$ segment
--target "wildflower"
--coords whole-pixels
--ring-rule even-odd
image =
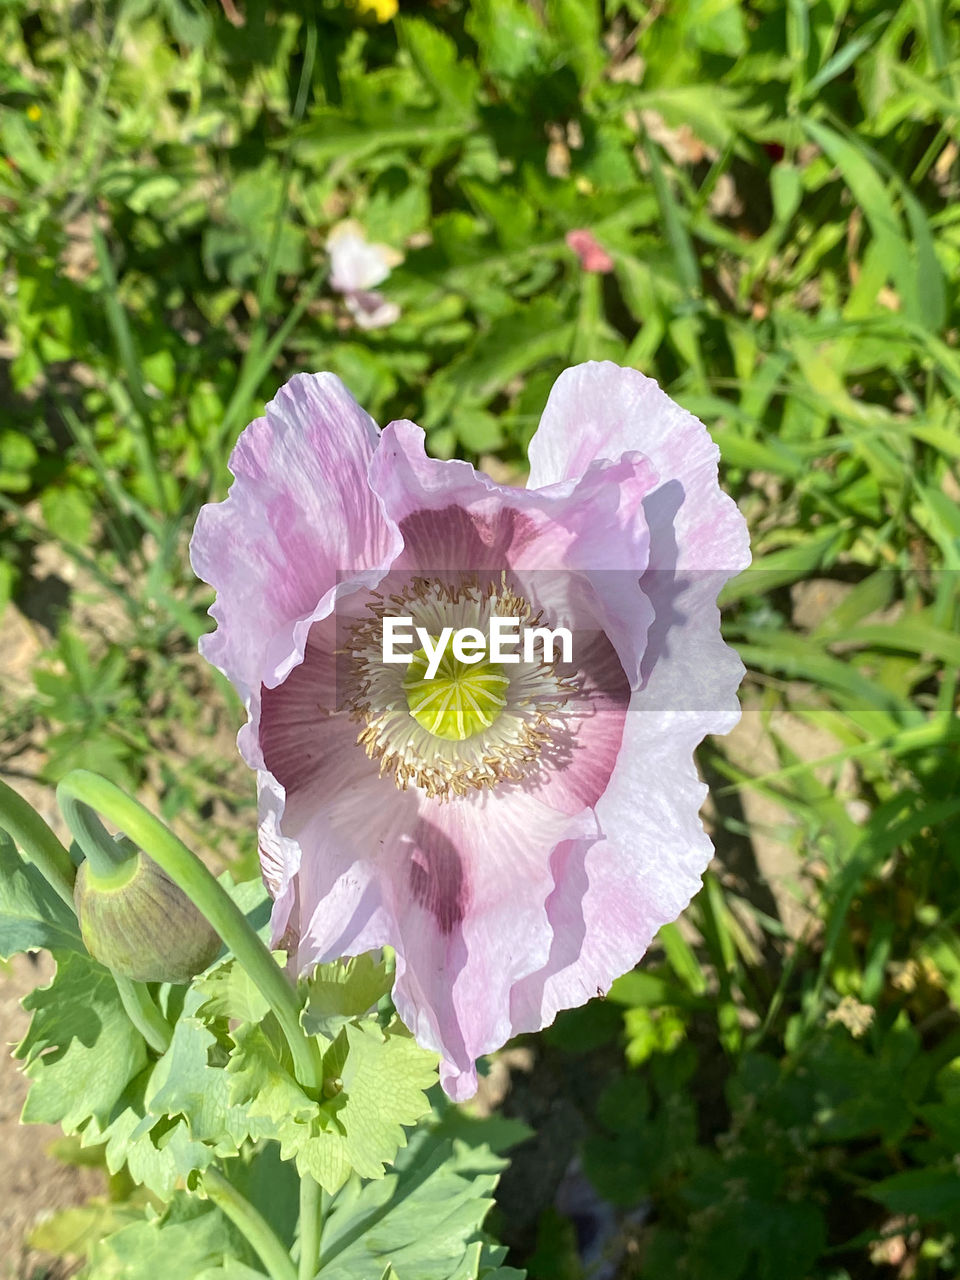
[[[353,6],[361,17],[371,16],[380,24],[388,22],[397,14],[399,7],[398,0],[352,0]]]
[[[614,262],[611,256],[602,248],[588,229],[576,229],[568,232],[565,238],[567,246],[576,253],[584,270],[595,273],[611,273],[614,268]]]
[[[361,328],[376,328],[391,324],[399,317],[400,310],[397,305],[386,300],[374,287],[386,279],[391,269],[402,260],[402,255],[388,246],[369,242],[360,224],[353,220],[345,220],[332,229],[327,241],[327,249],[331,262],[330,282],[332,287],[343,294],[346,306]]]
[[[476,1089],[475,1059],[602,991],[640,959],[660,926],[678,915],[696,891],[713,849],[697,815],[705,794],[691,755],[706,733],[728,731],[736,721],[742,665],[720,638],[716,591],[749,560],[745,522],[717,482],[717,451],[702,425],[639,372],[593,362],[567,370],[556,382],[531,447],[528,488],[501,486],[466,463],[428,458],[421,429],[405,420],[379,429],[332,374],[296,375],[241,436],[229,464],[235,480],[225,501],[202,509],[190,548],[195,571],[217,589],[216,631],[202,640],[202,651],[237,687],[250,717],[238,740],[245,759],[259,773],[261,866],[274,901],[272,928],[299,973],[331,958],[389,944],[396,950],[395,1004],[418,1040],[441,1053],[441,1080],[450,1096],[462,1100]],[[473,664],[441,665],[436,691],[423,684],[423,652],[408,667],[383,662],[382,619],[403,614],[435,637],[446,627],[486,630],[491,615],[521,618],[521,627],[568,625],[575,640],[571,659],[498,666],[482,651]]]
[[[846,995],[840,1001],[838,1005],[827,1013],[826,1022],[831,1025],[838,1023],[844,1026],[854,1038],[861,1038],[867,1031],[873,1023],[875,1012],[873,1007],[862,1002],[850,995]]]

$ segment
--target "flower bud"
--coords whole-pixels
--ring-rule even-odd
[[[80,865],[75,882],[74,897],[82,938],[90,954],[120,976],[143,982],[187,983],[213,961],[222,946],[220,938],[194,904],[153,860],[125,839],[116,841],[128,855],[105,874],[94,870],[87,860]]]

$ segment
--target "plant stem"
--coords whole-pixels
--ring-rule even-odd
[[[263,1215],[216,1169],[208,1168],[202,1175],[202,1186],[209,1198],[235,1225],[258,1255],[272,1280],[298,1280],[293,1263],[287,1250]]]
[[[82,851],[89,866],[88,870],[99,876],[108,877],[132,857],[136,858],[136,850],[126,842],[113,840],[93,811],[66,792],[61,794],[58,788],[58,801],[65,820],[76,842]]]
[[[7,832],[24,855],[35,865],[58,895],[74,910],[73,888],[75,877],[75,869],[67,851],[53,832],[34,809],[8,785],[0,781],[0,826]]]
[[[323,1193],[318,1183],[308,1173],[301,1174],[300,1192],[299,1243],[300,1251],[298,1280],[313,1280],[318,1269],[322,1220]]]
[[[293,987],[238,907],[196,855],[143,806],[106,779],[85,770],[73,770],[59,785],[56,793],[68,819],[72,801],[78,801],[104,815],[164,870],[209,921],[270,1005],[289,1044],[298,1081],[309,1090],[318,1091],[322,1084],[321,1058],[316,1040],[306,1036],[300,1024],[300,1006]]]
[[[172,1036],[171,1027],[158,1009],[145,985],[114,973],[113,975],[121,1000],[129,1018],[151,1048],[162,1055],[169,1047]]]

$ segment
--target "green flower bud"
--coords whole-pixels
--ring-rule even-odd
[[[76,876],[74,898],[83,941],[91,955],[120,976],[143,982],[187,983],[213,961],[222,946],[220,938],[194,904],[152,859],[123,838],[117,840],[122,860],[107,868],[95,870],[88,860],[81,863]]]

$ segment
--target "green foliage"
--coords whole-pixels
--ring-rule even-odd
[[[285,1069],[276,1046],[261,1027],[251,1028],[237,1039],[237,1054],[230,1060],[231,1096],[244,1105],[247,1113],[280,1141],[283,1158],[295,1158],[301,1173],[309,1173],[328,1193],[338,1191],[354,1169],[363,1177],[379,1179],[405,1139],[403,1126],[413,1126],[430,1108],[425,1092],[435,1080],[435,1058],[419,1048],[399,1022],[383,1030],[375,1019],[357,1019],[358,1010],[329,1043],[323,1055],[324,1098],[313,1102]]]
[[[504,1160],[485,1146],[522,1137],[522,1126],[447,1123],[434,1114],[407,1148],[407,1130],[432,1113],[426,1091],[436,1080],[435,1056],[419,1048],[395,1018],[382,1028],[375,1007],[390,988],[386,966],[369,955],[319,968],[303,991],[308,1034],[322,1038],[323,1085],[317,1097],[296,1082],[273,1014],[230,955],[186,988],[165,986],[154,992],[172,1026],[169,1047],[154,1054],[130,1018],[113,975],[85,954],[64,906],[4,835],[1,846],[0,917],[7,952],[43,945],[75,947],[56,951],[57,977],[22,1001],[34,1018],[17,1052],[32,1083],[22,1120],[58,1124],[98,1157],[112,1175],[123,1174],[135,1192],[122,1204],[98,1201],[48,1221],[36,1237],[40,1246],[85,1255],[90,1279],[177,1276],[178,1280],[261,1274],[257,1251],[214,1193],[209,1204],[195,1195],[220,1168],[251,1211],[260,1213],[284,1248],[293,1245],[298,1172],[316,1179],[332,1199],[320,1273],[331,1280],[389,1272],[401,1280],[472,1280],[481,1275],[509,1280],[522,1274],[500,1266],[505,1251],[492,1247],[481,1229]],[[255,922],[264,888],[259,884],[231,886],[232,896]]]
[[[828,1240],[831,1213],[852,1173],[864,1185],[888,1165],[887,1153],[905,1141],[924,1098],[938,1097],[918,1039],[905,1016],[885,1020],[868,1039],[855,1040],[844,1027],[816,1028],[798,1047],[779,1056],[747,1052],[735,1066],[726,1083],[727,1114],[723,1129],[708,1146],[698,1140],[705,1116],[690,1079],[697,1062],[691,1046],[655,1058],[647,1081],[627,1074],[606,1088],[597,1106],[598,1133],[585,1146],[586,1169],[599,1191],[614,1203],[626,1206],[650,1196],[658,1210],[648,1241],[641,1275],[783,1276],[797,1280],[821,1272],[816,1266]],[[957,1185],[948,1181],[945,1146],[939,1168],[913,1170],[880,1180],[869,1193],[893,1212],[911,1213],[953,1229]],[[856,1144],[856,1153],[842,1159],[841,1143]],[[845,1228],[855,1245],[854,1221]],[[862,1209],[856,1214],[864,1226],[869,1218]],[[914,1134],[904,1152],[914,1149]]]
[[[24,1007],[34,1014],[29,1031],[16,1050],[32,1083],[23,1112],[24,1122],[60,1123],[67,1134],[78,1132],[86,1122],[105,1123],[127,1085],[147,1063],[143,1039],[128,1020],[111,974],[85,955],[66,951],[57,956],[57,973],[50,986],[38,988],[24,998]]]
[[[480,1266],[485,1247],[480,1227],[491,1205],[498,1174],[506,1162],[484,1146],[471,1146],[443,1137],[443,1124],[431,1132],[423,1127],[395,1163],[395,1169],[382,1180],[361,1185],[354,1180],[345,1187],[325,1225],[319,1273],[323,1280],[365,1280],[391,1264],[398,1280],[447,1280],[499,1274]],[[510,1270],[503,1271],[501,1280],[509,1280]]]
[[[128,727],[134,720],[134,696],[131,689],[129,656],[119,645],[111,645],[100,658],[93,658],[88,645],[69,629],[64,628],[52,656],[58,670],[53,666],[33,672],[41,711],[53,728],[47,739],[48,758],[43,769],[44,780],[54,783],[75,767],[90,768],[132,783],[136,775],[130,768],[131,762],[138,759],[148,743],[142,734]]]
[[[0,959],[5,960],[20,952],[45,948],[52,950],[84,950],[75,916],[57,895],[37,869],[22,859],[9,836],[0,829]]]
[[[0,7],[5,57],[0,106],[5,419],[0,430],[0,598],[38,615],[37,584],[52,575],[70,585],[70,616],[50,648],[4,692],[12,754],[29,740],[50,782],[80,762],[158,792],[165,810],[205,843],[254,859],[250,787],[230,774],[235,715],[189,663],[210,599],[188,573],[185,541],[200,503],[225,491],[228,448],[284,378],[301,369],[332,368],[377,418],[422,421],[435,456],[462,455],[516,479],[553,378],[569,362],[608,357],[644,370],[707,423],[721,451],[724,483],[749,519],[755,567],[724,592],[724,627],[752,673],[745,696],[771,757],[761,766],[705,751],[721,863],[678,930],[663,930],[651,962],[616,984],[608,1000],[563,1017],[541,1040],[546,1056],[577,1054],[587,1080],[585,1166],[619,1214],[627,1267],[644,1276],[860,1278],[887,1236],[904,1248],[903,1271],[930,1280],[956,1271],[957,1021],[960,995],[957,718],[960,412],[956,5],[893,0],[816,3],[605,0],[405,5],[394,22],[361,21],[353,7],[237,2],[242,28],[217,4],[151,0],[87,7],[13,0]],[[191,1236],[206,1277],[257,1273],[218,1208],[198,1208],[181,1186],[224,1161],[240,1182],[284,1153],[338,1186],[352,1162],[372,1179],[337,1193],[399,1222],[413,1196],[400,1136],[422,1110],[429,1069],[389,1018],[387,973],[368,958],[323,970],[303,993],[305,1028],[323,1036],[331,1097],[311,1098],[296,1083],[262,999],[230,958],[195,983],[185,1003],[159,993],[176,1031],[167,1056],[129,1059],[109,1109],[92,1021],[60,1046],[56,1009],[81,986],[111,1029],[124,1017],[101,971],[86,962],[64,908],[5,842],[0,845],[0,954],[49,945],[61,964],[53,988],[39,994],[30,1069],[41,1111],[63,1111],[86,1143],[172,1208],[112,1225],[91,1275],[123,1275],[136,1248],[157,1248],[157,1277]],[[357,329],[327,279],[326,235],[345,215],[405,256],[381,288],[402,313],[387,329]],[[807,924],[794,934],[742,859],[764,837],[786,849]],[[574,1226],[548,1203],[535,1244],[538,1275],[582,1270]],[[467,1237],[407,1270],[508,1274],[484,1243]],[[588,227],[614,262],[605,276],[584,272],[564,236]],[[372,1099],[395,1066],[406,1081],[381,1116]],[[260,1190],[251,1196],[289,1244],[293,1234]],[[744,808],[756,797],[779,815],[766,830]],[[803,730],[828,742],[814,763],[796,741]],[[70,1088],[75,1060],[99,1113]],[[376,1256],[370,1266],[403,1279],[402,1260]],[[436,1185],[457,1187],[457,1153]]]
[[[392,990],[393,975],[385,960],[377,960],[370,952],[332,964],[318,966],[307,980],[307,999],[302,1023],[309,1034],[321,1034],[332,1040],[342,1027],[355,1018],[357,1012],[368,1013]]]
[[[94,1245],[84,1276],[90,1280],[181,1280],[185,1277],[209,1277],[218,1267],[230,1266],[229,1274],[242,1278],[263,1275],[256,1267],[241,1265],[254,1262],[238,1234],[220,1211],[179,1192],[162,1214],[148,1213],[140,1220],[129,1224]]]

